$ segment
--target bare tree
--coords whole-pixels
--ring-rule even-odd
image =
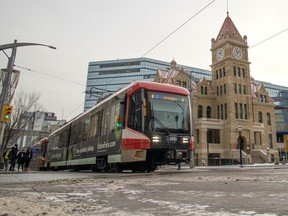
[[[20,92],[16,94],[14,98],[12,103],[13,107],[12,119],[11,123],[6,124],[5,129],[4,138],[2,148],[2,150],[6,148],[7,145],[13,141],[16,141],[20,136],[23,130],[32,129],[35,119],[35,112],[38,111],[42,111],[43,109],[43,105],[39,102],[40,98],[40,93],[34,92],[30,93],[26,93],[22,91],[20,91]]]

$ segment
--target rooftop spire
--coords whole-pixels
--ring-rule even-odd
[[[215,43],[222,41],[224,39],[230,39],[245,43],[245,42],[237,29],[233,22],[229,16],[229,11],[227,11],[227,17],[226,17],[218,35],[215,41]]]
[[[229,11],[228,0],[226,0],[227,13],[227,16],[229,16]]]

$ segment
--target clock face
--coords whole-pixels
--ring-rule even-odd
[[[238,59],[241,59],[242,57],[242,50],[238,47],[234,47],[233,50],[233,56]]]
[[[221,60],[224,56],[224,49],[223,48],[219,48],[216,52],[216,56],[217,60]]]

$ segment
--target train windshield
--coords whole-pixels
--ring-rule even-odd
[[[149,92],[148,95],[149,107],[151,119],[150,123],[150,127],[151,131],[171,133],[177,132],[184,133],[189,132],[189,125],[190,121],[189,112],[189,101],[187,96],[178,95],[176,94]]]

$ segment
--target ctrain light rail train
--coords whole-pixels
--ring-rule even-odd
[[[52,133],[45,142],[41,144],[41,154],[42,162],[41,169],[50,169],[54,170],[65,169],[73,169],[77,171],[83,169],[90,169],[94,171],[105,171],[112,170],[119,172],[126,170],[145,172],[150,172],[155,170],[158,166],[170,164],[177,164],[179,170],[181,167],[180,162],[189,162],[193,145],[192,138],[190,97],[187,89],[174,85],[152,82],[146,82],[141,81],[133,83],[111,95],[93,107],[76,117],[60,128]]]

